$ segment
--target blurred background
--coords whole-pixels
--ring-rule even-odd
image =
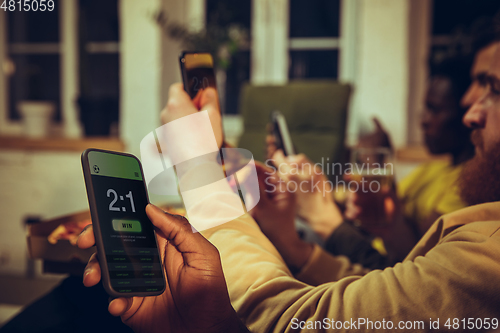
[[[420,121],[425,99],[429,60],[456,54],[466,54],[472,50],[472,31],[481,21],[493,17],[500,6],[497,0],[143,0],[53,0],[53,10],[39,11],[0,10],[0,213],[0,324],[65,276],[43,266],[42,261],[29,258],[26,238],[29,224],[87,210],[88,206],[80,162],[80,152],[89,147],[126,151],[139,155],[139,143],[145,135],[160,125],[159,114],[167,100],[169,85],[181,81],[178,58],[183,49],[210,50],[216,58],[218,88],[224,115],[224,128],[228,142],[249,148],[259,160],[265,144],[256,133],[269,119],[252,105],[256,87],[288,87],[294,83],[335,84],[331,96],[344,102],[336,106],[342,113],[327,130],[337,129],[337,140],[342,147],[355,145],[360,135],[373,130],[371,118],[377,116],[390,135],[396,151],[396,177],[402,177],[417,165],[430,159],[423,145]],[[292,129],[299,131],[320,131],[324,128],[299,116],[300,110],[294,110],[289,117]],[[180,197],[152,197],[152,202],[180,204]],[[332,162],[343,157],[341,152],[335,152]]]

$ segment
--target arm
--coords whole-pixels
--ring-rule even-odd
[[[307,243],[300,238],[296,232],[294,222],[296,207],[296,193],[288,191],[283,181],[276,172],[261,165],[257,165],[257,174],[259,182],[260,200],[258,204],[251,212],[262,231],[277,249],[290,270],[300,280],[313,285],[317,285],[325,282],[334,281],[349,275],[363,275],[368,271],[360,265],[354,265],[344,256],[336,257],[329,255],[318,246]]]
[[[390,262],[387,257],[382,255],[372,247],[371,243],[352,225],[350,223],[344,222],[328,237],[325,243],[325,250],[334,255],[346,255],[352,263],[361,263],[364,267],[372,269],[382,269],[391,266]]]
[[[372,321],[393,320],[396,324],[400,320],[423,321],[427,326],[430,318],[440,318],[442,331],[446,318],[489,317],[498,317],[498,307],[494,304],[485,303],[493,291],[498,289],[494,282],[500,272],[497,256],[500,251],[500,241],[488,237],[495,229],[482,234],[466,231],[454,233],[441,242],[424,257],[420,257],[381,271],[374,271],[362,277],[348,277],[335,282],[313,287],[304,284],[292,278],[283,262],[270,243],[258,229],[250,218],[244,217],[210,231],[209,239],[220,251],[232,304],[251,331],[268,332],[290,332],[292,319],[309,320],[321,320],[331,318],[340,321],[361,318],[366,318]],[[488,265],[478,265],[479,262],[488,262]]]
[[[402,204],[398,198],[394,189],[383,189],[378,192],[369,192],[363,193],[362,191],[352,192],[347,196],[345,217],[350,220],[356,221],[360,224],[360,228],[368,233],[382,238],[389,257],[389,262],[398,262],[403,260],[417,242],[419,238],[416,234],[414,224],[406,220],[402,211]]]
[[[497,256],[500,251],[500,241],[492,236],[498,228],[498,222],[492,226],[485,223],[480,233],[470,229],[457,230],[442,240],[438,231],[426,245],[432,246],[440,241],[438,245],[425,255],[381,271],[374,271],[363,277],[348,277],[333,283],[326,283],[316,287],[309,286],[293,278],[277,250],[264,235],[254,220],[247,215],[243,215],[230,222],[207,230],[203,232],[219,251],[231,301],[238,314],[252,331],[267,332],[283,332],[292,330],[292,319],[322,321],[325,317],[339,321],[363,318],[373,321],[392,320],[396,322],[400,320],[420,320],[428,323],[429,318],[441,318],[441,329],[446,318],[487,317],[491,318],[500,316],[495,296],[492,302],[484,302],[500,292],[496,282],[500,273],[500,267]],[[229,211],[233,209],[219,192],[211,192],[195,203],[195,211],[202,215],[207,208],[213,211]],[[189,184],[190,178],[187,172],[180,182]]]

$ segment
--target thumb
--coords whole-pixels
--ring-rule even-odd
[[[376,131],[381,132],[385,132],[385,130],[380,121],[377,117],[374,117],[373,119],[373,123],[374,123],[376,127]]]
[[[204,242],[208,242],[205,238],[198,233],[194,233],[192,228],[187,219],[184,217],[176,215],[172,215],[163,211],[159,208],[149,203],[146,208],[146,212],[153,225],[157,227],[162,233],[165,238],[181,253],[190,252],[202,252]]]
[[[288,170],[288,162],[282,150],[280,149],[279,149],[275,151],[272,157],[278,170],[280,170],[280,166],[283,165],[284,165],[286,170]]]
[[[224,142],[223,141],[224,134],[223,136],[221,113],[219,107],[218,97],[217,92],[214,88],[210,87],[203,91],[200,100],[199,110],[204,111],[206,110],[209,116],[212,126],[213,131],[218,144],[219,148],[223,146]]]
[[[218,102],[218,98],[217,91],[212,87],[208,87],[210,88],[205,89],[202,94],[200,100],[200,110],[209,109],[207,110],[213,109],[217,109],[217,111],[219,107]]]

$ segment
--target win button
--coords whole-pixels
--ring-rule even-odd
[[[135,220],[113,219],[115,220],[112,220],[112,225],[114,230],[120,232],[131,232],[140,233],[142,230],[141,224],[139,221]]]

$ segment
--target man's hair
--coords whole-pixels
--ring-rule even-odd
[[[472,60],[470,57],[459,56],[445,58],[438,62],[430,62],[430,76],[435,77],[437,76],[447,78],[451,82],[453,97],[458,105],[460,105],[460,100],[467,90],[471,83],[470,73],[470,69],[472,65]],[[460,114],[457,116],[461,116],[465,113],[466,109],[460,108]]]
[[[472,42],[472,48],[473,54],[476,54],[477,52],[495,42],[500,41],[500,11],[498,11],[494,17],[485,17],[481,18],[474,22],[471,28]]]

